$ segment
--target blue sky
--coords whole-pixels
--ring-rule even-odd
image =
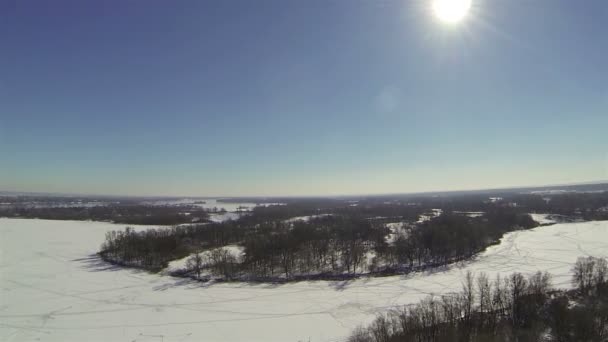
[[[0,3],[0,190],[145,195],[324,195],[431,191],[579,182],[608,179],[608,44],[606,37],[608,2],[602,0],[574,1],[566,0],[504,1],[474,0],[471,11],[462,23],[447,25],[433,16],[428,1],[327,0],[323,1],[118,1],[8,1]]]

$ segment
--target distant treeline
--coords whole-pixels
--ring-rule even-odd
[[[224,278],[265,280],[288,279],[342,275],[347,276],[364,273],[384,273],[407,272],[415,269],[445,264],[467,258],[496,242],[505,232],[538,226],[529,215],[518,213],[509,207],[496,207],[479,218],[447,213],[424,223],[408,225],[407,234],[402,235],[392,244],[385,239],[390,232],[382,220],[371,219],[357,211],[336,213],[303,221],[267,220],[261,222],[255,213],[238,221],[150,230],[139,232],[129,229],[123,232],[109,232],[100,252],[101,257],[109,262],[152,270],[158,270],[167,266],[169,261],[209,249],[236,243],[244,248],[244,257],[240,260],[231,260],[230,273],[224,274]],[[199,270],[189,270],[191,274],[201,274]],[[199,265],[210,269],[218,265]]]
[[[87,207],[14,207],[10,206],[4,207],[0,207],[0,217],[8,217],[31,218],[58,220],[81,220],[102,221],[138,225],[171,225],[204,221],[208,218],[208,213],[199,207],[191,206],[150,206],[133,204],[129,205],[109,204],[110,205]]]
[[[403,307],[384,314],[380,314],[370,326],[357,328],[349,338],[348,342],[399,342],[404,341],[427,342],[454,341],[518,341],[522,342],[551,341],[595,341],[599,342],[608,340],[608,269],[606,259],[588,257],[578,259],[573,269],[573,283],[576,289],[571,291],[556,291],[551,288],[551,274],[538,272],[527,277],[519,273],[515,273],[505,278],[489,279],[485,273],[479,273],[476,278],[472,273],[468,273],[462,282],[462,291],[437,297],[430,296],[415,305]]]
[[[574,217],[584,220],[608,220],[608,191],[602,192],[574,193],[540,194],[494,193],[490,195],[468,194],[449,196],[439,196],[435,197],[425,196],[409,198],[407,201],[394,199],[395,203],[401,203],[413,205],[426,210],[433,208],[438,208],[444,211],[461,211],[484,212],[491,210],[497,206],[507,206],[520,213],[549,213]],[[383,202],[387,200],[375,199],[376,202]]]
[[[337,214],[356,217],[393,219],[398,218],[404,221],[415,220],[420,215],[428,212],[433,209],[440,209],[444,212],[489,212],[501,207],[509,207],[513,213],[548,213],[567,216],[574,219],[587,220],[608,220],[608,191],[603,192],[538,194],[503,193],[499,192],[488,194],[466,194],[439,196],[386,196],[364,197],[356,200],[346,199],[333,199],[315,198],[293,199],[277,198],[276,201],[286,203],[286,205],[278,206],[258,207],[254,209],[255,215],[249,218],[259,223],[271,220],[277,220],[306,215],[325,214]]]
[[[524,194],[510,192],[470,193],[431,196],[427,195],[413,196],[375,196],[350,199],[308,198],[284,198],[257,200],[285,203],[285,205],[273,205],[256,207],[245,219],[251,224],[282,220],[300,216],[326,214],[336,214],[344,216],[382,220],[389,222],[397,220],[410,221],[433,209],[440,209],[446,212],[489,212],[498,207],[507,207],[517,213],[551,213],[583,220],[608,220],[608,191],[602,192],[572,193]],[[194,221],[204,222],[208,214],[197,206],[187,205],[157,206],[149,205],[146,200],[131,198],[103,198],[98,201],[91,198],[71,198],[16,196],[0,197],[0,217],[13,217],[67,220],[84,220],[107,221],[130,224],[167,225],[193,222]],[[183,215],[187,211],[191,215]],[[86,203],[91,205],[80,205]]]

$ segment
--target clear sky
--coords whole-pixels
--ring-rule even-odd
[[[30,1],[0,0],[0,190],[143,195],[308,195],[412,192],[565,183],[608,179],[608,0],[533,0],[475,0],[464,21],[451,25],[440,21],[433,15],[428,1],[410,0],[237,1],[77,0]]]

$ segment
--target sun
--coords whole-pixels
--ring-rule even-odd
[[[435,15],[442,21],[446,23],[456,23],[461,21],[467,14],[471,6],[471,0],[432,0],[432,8]]]

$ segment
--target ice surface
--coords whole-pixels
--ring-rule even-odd
[[[553,282],[560,287],[570,287],[570,270],[577,257],[590,255],[608,257],[608,221],[558,224],[507,234],[500,244],[491,247],[471,261],[431,272],[378,278],[364,278],[352,281],[325,281],[292,283],[284,285],[234,283],[209,285],[178,278],[112,267],[99,261],[93,254],[102,242],[106,231],[124,227],[120,225],[92,222],[0,219],[0,340],[5,341],[236,341],[343,341],[355,326],[371,322],[376,314],[396,306],[415,302],[429,294],[439,294],[460,290],[463,275],[468,269],[476,272],[485,271],[493,278],[495,273],[550,271],[554,276]]]
[[[557,223],[557,221],[551,218],[550,219],[551,214],[543,214],[531,213],[530,215],[534,221],[538,222],[540,224],[550,224]]]

